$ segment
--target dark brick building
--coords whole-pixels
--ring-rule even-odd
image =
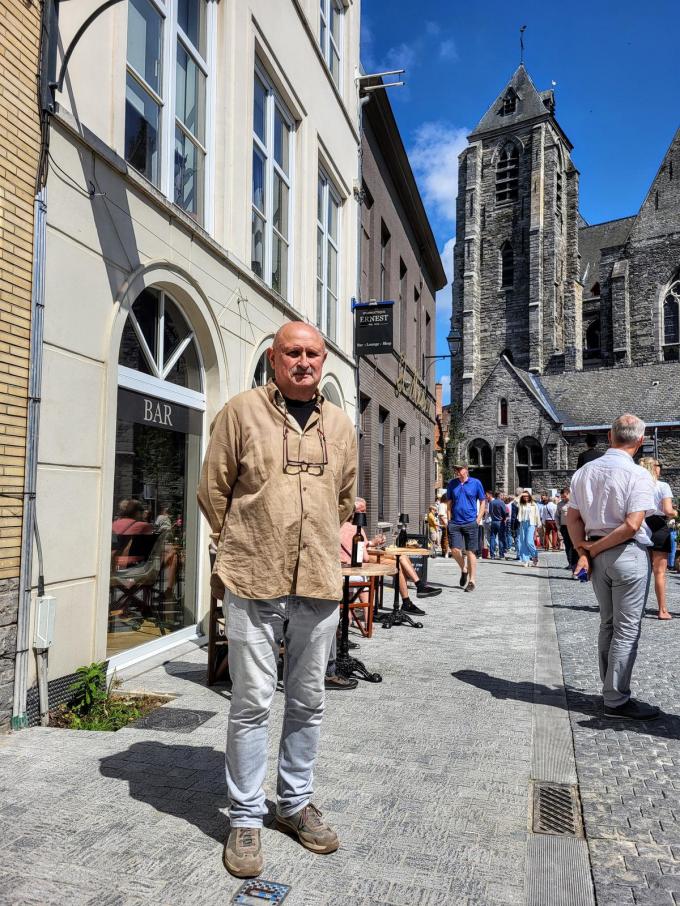
[[[435,470],[434,441],[435,415],[433,362],[424,357],[434,355],[435,293],[447,283],[432,231],[385,91],[373,91],[363,110],[363,195],[361,233],[361,300],[394,300],[394,352],[361,358],[359,367],[361,431],[359,489],[367,501],[371,532],[375,531],[378,521],[390,522],[396,528],[399,512],[409,513],[411,527],[416,530],[433,499]]]
[[[680,129],[676,134],[637,216],[589,226],[579,214],[579,175],[571,159],[572,146],[556,119],[553,91],[538,92],[522,64],[469,137],[469,147],[460,155],[452,328],[462,336],[462,352],[452,365],[452,399],[460,405],[456,416],[463,438],[460,454],[468,459],[487,487],[531,486],[538,490],[563,484],[572,472],[588,431],[596,434],[604,445],[607,426],[622,411],[633,411],[647,422],[671,482],[680,483]]]

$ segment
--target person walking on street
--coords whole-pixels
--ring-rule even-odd
[[[518,558],[522,563],[524,567],[528,567],[530,562],[534,566],[538,566],[538,555],[534,540],[535,532],[540,523],[540,513],[537,505],[533,500],[531,493],[525,490],[521,493],[518,503],[518,539],[517,546]]]
[[[543,514],[543,518],[545,545],[546,551],[551,549],[557,552],[560,548],[560,544],[556,519],[557,505],[552,498],[548,498],[545,504]]]
[[[563,488],[560,493],[560,500],[556,507],[556,519],[563,539],[565,552],[567,557],[567,569],[573,569],[576,563],[577,556],[570,538],[567,522],[567,512],[570,496],[570,492],[569,488]]]
[[[668,557],[671,550],[671,539],[672,529],[667,522],[678,514],[673,507],[673,493],[669,485],[660,479],[661,471],[661,464],[654,457],[644,457],[639,460],[639,464],[651,474],[654,485],[654,492],[656,509],[654,514],[647,517],[646,523],[650,531],[652,544],[651,553],[655,590],[658,607],[658,620],[668,620],[673,619],[668,611],[666,600],[666,575],[668,563]]]
[[[448,482],[447,488],[449,545],[453,556],[461,570],[460,585],[467,592],[473,592],[476,586],[476,569],[479,546],[480,529],[486,508],[486,500],[483,486],[479,480],[470,476],[466,463],[454,465],[455,477]]]
[[[285,710],[279,748],[276,825],[315,853],[331,853],[339,847],[338,837],[312,802],[313,778],[324,705],[324,678],[337,623],[343,584],[337,550],[340,527],[349,515],[354,504],[357,465],[355,429],[347,415],[317,392],[327,354],[323,337],[315,327],[301,322],[288,322],[278,331],[267,353],[274,377],[268,384],[236,395],[221,409],[214,422],[199,484],[198,501],[218,548],[211,585],[216,592],[223,586],[232,692],[227,731],[226,768],[230,829],[223,856],[225,867],[236,877],[256,877],[262,869],[261,827],[267,811],[263,786],[266,776],[270,705],[277,685],[277,661],[281,637],[285,646],[284,681]]]
[[[448,510],[445,492],[439,498],[437,505],[437,513],[441,537],[441,543],[442,557],[449,557],[448,532],[447,526],[448,524]]]
[[[633,667],[636,659],[642,619],[649,588],[651,538],[644,519],[657,511],[651,474],[632,460],[644,441],[645,424],[634,415],[624,414],[615,420],[609,432],[610,447],[604,455],[588,463],[576,472],[572,479],[568,518],[569,535],[579,555],[575,570],[584,570],[592,575],[593,587],[600,609],[600,627],[598,639],[599,667],[603,688],[604,715],[611,718],[649,720],[658,717],[659,709],[631,698],[630,684]]]
[[[490,558],[495,559],[497,553],[499,559],[504,559],[506,551],[506,535],[505,528],[508,516],[507,507],[502,498],[501,492],[497,490],[489,505],[489,513],[491,521],[489,549],[490,547]]]

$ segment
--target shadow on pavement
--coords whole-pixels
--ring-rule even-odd
[[[580,712],[589,719],[585,721],[577,720],[579,726],[592,729],[615,730],[634,732],[666,739],[680,739],[680,717],[662,712],[660,718],[648,722],[605,718],[602,713],[602,699],[600,695],[596,695],[567,686],[566,691],[569,712]],[[549,704],[554,707],[564,708],[561,695],[562,687],[552,687],[529,681],[517,682],[493,676],[483,671],[473,670],[457,670],[450,674],[456,679],[489,692],[497,699],[508,699],[531,703],[535,702]]]
[[[164,663],[163,666],[168,675],[192,682],[199,686],[203,687],[225,699],[231,700],[231,681],[221,680],[211,687],[207,685],[207,669],[206,665],[191,662],[175,661],[171,660]]]
[[[205,746],[166,744],[151,740],[132,744],[128,749],[100,759],[100,773],[105,777],[128,782],[130,798],[150,805],[159,812],[180,818],[193,825],[207,836],[223,844],[231,828],[224,812],[227,806],[227,793],[224,772],[224,752]],[[264,822],[267,827],[275,820],[275,804],[267,799],[268,814]]]

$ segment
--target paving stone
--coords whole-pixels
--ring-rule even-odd
[[[625,890],[630,890],[635,903],[667,906],[678,898],[677,872],[670,870],[680,857],[680,719],[677,704],[678,682],[672,667],[677,661],[679,621],[661,622],[655,619],[655,603],[651,591],[651,607],[644,619],[638,655],[632,682],[633,695],[660,706],[664,713],[657,722],[640,725],[629,722],[612,725],[603,719],[600,709],[601,686],[597,668],[597,637],[599,618],[591,585],[565,581],[556,568],[550,572],[551,605],[555,615],[582,798],[598,903],[631,903]],[[612,895],[613,884],[604,884],[604,879],[615,881],[617,873],[611,864],[611,853],[624,855],[626,869],[619,878],[644,873],[645,885],[641,887],[632,882]],[[672,573],[668,577],[669,610],[677,617],[680,613],[680,576]],[[621,824],[622,818],[629,824],[628,833]]]
[[[343,843],[337,854],[319,858],[268,826],[263,832],[266,866],[263,876],[292,885],[286,906],[436,906],[523,905],[529,783],[531,778],[536,609],[540,598],[536,580],[511,564],[481,563],[477,595],[462,594],[453,562],[440,560],[430,564],[430,580],[445,589],[438,598],[427,600],[424,630],[376,628],[373,640],[361,640],[360,657],[385,677],[382,685],[361,684],[352,694],[328,694],[315,782],[316,800],[337,829]],[[228,689],[205,687],[206,651],[198,650],[125,682],[128,690],[166,692],[177,696],[165,708],[202,713],[190,728],[154,728],[154,720],[110,734],[35,728],[3,739],[0,766],[0,836],[5,844],[0,872],[0,904],[144,906],[225,906],[240,885],[221,866],[222,844],[227,832],[224,745],[229,704]],[[269,772],[264,789],[272,809],[275,796],[275,763],[284,700],[279,691],[272,706]],[[22,866],[21,872],[8,870],[13,861]]]

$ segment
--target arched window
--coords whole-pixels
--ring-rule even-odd
[[[107,656],[118,654],[171,632],[188,628],[196,623],[199,519],[195,493],[201,464],[201,441],[205,403],[202,368],[194,331],[175,300],[159,289],[147,288],[137,297],[129,312],[122,335],[118,361],[118,390],[113,491],[112,537]]]
[[[587,358],[591,358],[600,357],[601,351],[601,324],[600,319],[598,316],[588,324],[585,333],[585,339],[584,350]]]
[[[516,464],[518,483],[518,487],[531,487],[531,474],[534,469],[543,469],[543,451],[541,445],[535,438],[529,437],[525,437],[518,444],[516,450]]]
[[[340,395],[335,385],[331,381],[327,381],[321,389],[321,391],[326,400],[342,409],[343,405]]]
[[[504,427],[508,425],[508,403],[506,398],[500,398],[498,405],[498,425]]]
[[[496,172],[496,201],[501,203],[516,201],[518,196],[519,154],[517,146],[509,142],[504,146],[499,155]]]
[[[262,353],[256,365],[251,386],[254,388],[261,386],[265,386],[269,380],[273,378],[273,372],[267,356],[267,352],[265,349]]]
[[[663,308],[663,349],[664,359],[677,361],[679,357],[680,341],[680,280],[676,280],[671,286],[664,297]]]
[[[501,288],[512,288],[514,280],[514,256],[512,247],[509,241],[505,241],[500,248],[501,270]]]
[[[492,453],[490,445],[484,440],[479,438],[472,441],[468,448],[468,463],[471,476],[472,475],[480,481],[485,489],[489,489],[493,486],[492,477]]]
[[[499,112],[501,116],[504,116],[512,114],[516,112],[517,102],[517,93],[511,88],[509,88],[504,97],[501,109]]]

